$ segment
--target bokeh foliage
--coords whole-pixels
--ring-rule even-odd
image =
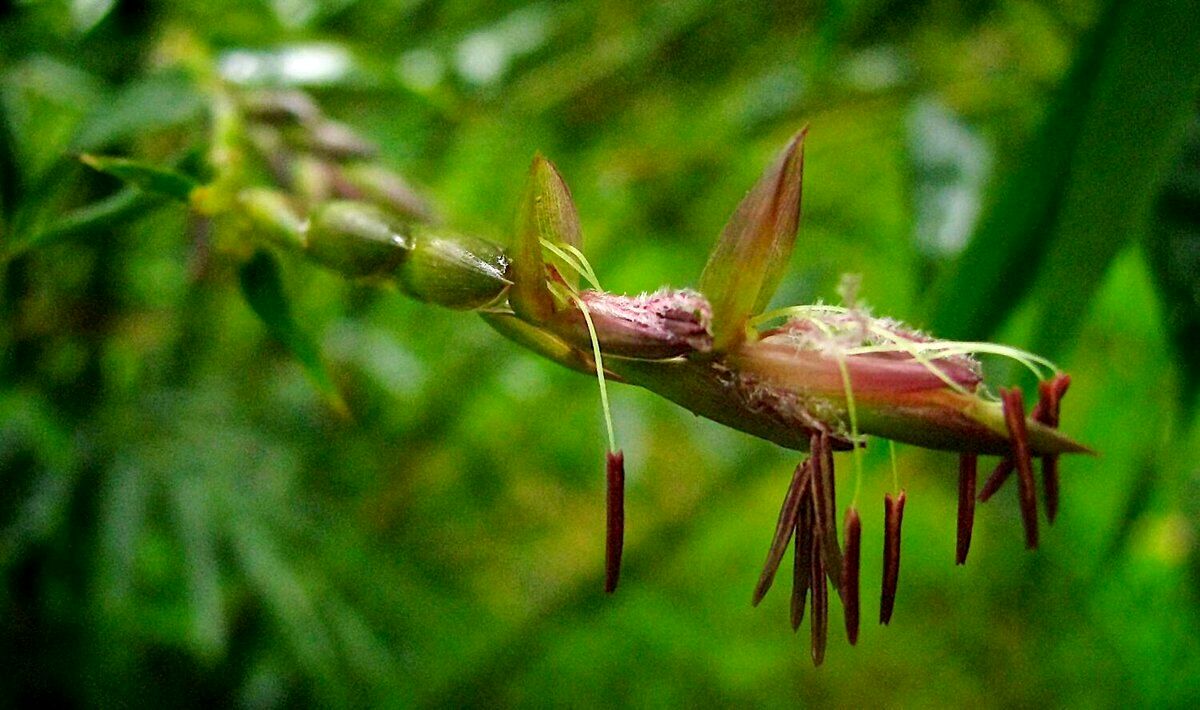
[[[0,639],[5,697],[20,701],[288,704],[580,704],[1194,705],[1200,701],[1200,435],[1194,425],[1200,318],[1200,175],[1195,118],[1200,74],[1199,3],[1016,0],[774,3],[642,2],[502,3],[326,0],[132,2],[0,3],[0,503]],[[614,389],[616,424],[629,466],[627,567],[615,598],[601,595],[603,426],[592,382],[516,349],[471,315],[434,309],[284,258],[276,278],[289,302],[239,289],[239,267],[185,211],[87,169],[80,153],[125,154],[203,178],[204,96],[164,58],[186,28],[232,81],[302,86],[383,147],[383,160],[423,185],[453,227],[506,242],[529,159],[538,149],[556,161],[579,204],[586,250],[608,289],[630,292],[695,283],[722,223],[772,155],[800,125],[808,124],[803,228],[778,303],[834,299],[841,273],[862,274],[861,297],[885,313],[953,337],[983,337],[1051,352],[1074,378],[1063,427],[1103,455],[1064,462],[1063,508],[1038,553],[1024,552],[1012,495],[981,507],[970,565],[954,568],[953,458],[901,447],[898,473],[909,494],[901,590],[892,627],[865,626],[856,649],[835,643],[819,671],[787,627],[784,594],[753,610],[748,598],[795,455],[696,418],[639,390]],[[318,347],[334,382],[322,390],[254,314],[283,308]],[[887,449],[866,456],[864,579],[878,579],[882,494],[891,485]],[[333,383],[350,415],[328,405]]]

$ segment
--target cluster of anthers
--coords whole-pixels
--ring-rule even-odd
[[[753,594],[753,605],[758,605],[769,590],[789,544],[795,546],[790,611],[793,630],[801,625],[807,604],[811,604],[812,657],[815,664],[822,663],[827,637],[828,597],[826,578],[843,604],[846,635],[851,646],[857,642],[860,617],[860,586],[861,520],[857,506],[862,477],[860,451],[867,444],[858,429],[855,395],[848,371],[857,358],[871,358],[903,365],[915,362],[953,391],[972,396],[982,387],[981,367],[971,354],[987,352],[1013,357],[1042,378],[1049,363],[1029,354],[996,345],[934,340],[890,320],[874,319],[860,310],[815,305],[785,311],[795,315],[782,326],[764,334],[764,340],[776,339],[799,350],[816,350],[839,362],[848,410],[848,423],[832,417],[811,422],[810,455],[796,467],[786,493],[764,566]],[[1008,435],[1008,447],[977,498],[986,502],[1017,471],[1020,506],[1027,548],[1035,548],[1038,540],[1037,503],[1030,443],[1020,388],[1000,389],[1000,404]],[[892,491],[884,496],[883,574],[878,621],[886,625],[891,621],[899,578],[902,523],[907,494],[894,479]],[[978,450],[964,450],[959,454],[958,509],[956,564],[965,564],[970,547],[975,514]],[[847,508],[842,522],[844,547],[838,543],[834,450],[853,450],[856,471],[853,501]],[[1061,399],[1070,383],[1070,377],[1055,371],[1039,383],[1039,399],[1031,418],[1047,427],[1057,427]],[[1041,455],[1044,499],[1048,521],[1053,522],[1058,506],[1058,453]]]
[[[606,377],[646,387],[706,417],[809,454],[792,475],[753,601],[756,606],[769,590],[789,543],[794,546],[791,622],[798,629],[810,603],[813,663],[823,662],[827,637],[829,581],[843,605],[848,640],[854,645],[859,629],[861,522],[857,507],[862,480],[861,452],[871,435],[931,448],[955,451],[960,455],[957,563],[965,563],[971,539],[975,508],[977,457],[997,454],[1001,460],[978,497],[987,501],[1016,471],[1027,547],[1037,545],[1037,506],[1032,458],[1041,457],[1047,515],[1052,522],[1058,507],[1058,455],[1088,451],[1057,431],[1060,403],[1070,379],[1046,359],[1003,345],[937,340],[892,320],[874,318],[847,293],[849,307],[814,305],[760,312],[777,284],[799,226],[803,132],[798,134],[739,206],[707,264],[699,292],[667,289],[648,296],[630,297],[605,293],[580,249],[577,221],[566,185],[547,162],[535,161],[524,219],[519,220],[511,289],[504,304],[492,310],[489,322],[520,343],[539,349],[528,331],[504,327],[510,318],[537,329],[543,354],[597,375],[609,434],[605,590],[614,591],[619,577],[624,525],[624,457],[616,444],[607,402]],[[893,612],[900,567],[900,539],[906,496],[896,479],[886,497],[880,622],[887,625]],[[1038,405],[1027,418],[1020,388],[1002,388],[997,399],[986,391],[977,354],[1004,356],[1028,368],[1040,380]],[[838,537],[834,450],[852,451],[855,465],[854,494],[843,520],[844,548]],[[590,282],[592,289],[579,289],[578,278]]]
[[[583,253],[579,218],[569,190],[554,166],[539,155],[532,164],[510,247],[434,225],[429,208],[398,176],[370,162],[375,148],[323,117],[307,96],[256,93],[232,98],[221,90],[214,114],[213,182],[181,196],[199,213],[228,208],[261,261],[275,248],[300,255],[350,277],[390,282],[412,297],[449,308],[476,311],[499,333],[540,355],[597,378],[608,432],[605,590],[616,590],[623,548],[625,463],[609,415],[606,381],[640,385],[706,418],[808,455],[792,475],[753,602],[767,594],[789,543],[794,545],[791,623],[797,628],[811,602],[812,658],[821,664],[826,644],[830,584],[844,607],[847,634],[852,645],[858,635],[861,525],[857,504],[862,483],[861,451],[871,436],[960,454],[957,563],[965,562],[970,544],[976,497],[976,468],[981,454],[1002,457],[977,497],[986,501],[1016,472],[1026,544],[1036,546],[1039,524],[1032,458],[1041,457],[1045,504],[1050,521],[1058,510],[1058,455],[1089,451],[1058,431],[1059,409],[1070,380],[1045,359],[1002,345],[937,340],[890,320],[874,318],[846,292],[847,308],[816,304],[763,312],[785,272],[799,229],[805,131],[796,134],[738,206],[720,236],[695,290],[667,289],[643,297],[605,293]],[[886,517],[880,619],[886,625],[892,616],[900,566],[900,536],[906,497],[897,480],[885,500]],[[988,394],[976,355],[1007,356],[1033,371],[1040,381],[1038,404],[1027,417],[1017,387]],[[853,451],[854,495],[844,517],[843,542],[838,535],[833,451]],[[163,182],[133,174],[129,162],[93,159],[93,166],[150,186]],[[247,185],[256,155],[273,187]]]

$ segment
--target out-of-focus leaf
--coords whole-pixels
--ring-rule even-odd
[[[907,131],[912,174],[916,242],[921,251],[932,257],[955,255],[963,249],[978,216],[982,191],[990,166],[990,157],[985,142],[942,103],[926,98],[915,103],[907,118]]]
[[[1159,197],[1156,207],[1154,223],[1146,246],[1148,259],[1154,273],[1166,320],[1166,326],[1173,342],[1181,376],[1180,405],[1190,415],[1194,415],[1197,393],[1200,389],[1200,371],[1197,367],[1197,355],[1200,351],[1200,117],[1192,122],[1183,152],[1171,177]]]
[[[183,74],[164,74],[139,80],[127,86],[91,114],[81,125],[73,144],[75,151],[92,151],[101,149],[120,141],[142,136],[151,132],[182,125],[201,116],[204,106],[201,96]]]
[[[103,93],[97,80],[86,72],[48,57],[39,55],[25,61],[0,75],[0,97],[12,136],[14,155],[23,174],[25,184],[34,184],[66,154],[81,121],[101,101]]]
[[[9,500],[16,506],[0,523],[0,568],[4,568],[26,548],[50,535],[64,523],[69,501],[78,475],[77,452],[70,436],[55,421],[52,412],[38,396],[26,393],[0,393],[0,470],[4,470],[10,491]],[[24,486],[15,474],[18,468],[13,462],[26,452],[31,453],[36,472]]]
[[[161,197],[135,188],[125,188],[103,199],[72,211],[43,230],[17,244],[5,244],[0,253],[1,258],[11,258],[29,249],[48,245],[74,236],[108,228],[123,223],[153,208],[163,201]]]
[[[240,268],[239,277],[242,290],[246,300],[270,332],[299,361],[333,409],[344,416],[348,408],[329,374],[314,342],[300,327],[293,316],[285,293],[276,260],[267,251],[259,251]]]
[[[280,556],[276,549],[276,536],[258,521],[252,519],[252,514],[243,510],[231,514],[227,532],[230,543],[242,572],[286,637],[299,664],[314,677],[330,684],[336,682],[337,659],[328,629],[319,612],[317,600],[299,573]]]
[[[151,165],[131,159],[84,154],[80,157],[84,163],[97,170],[118,178],[147,192],[172,198],[187,203],[194,189],[200,185],[194,179],[181,173]]]
[[[769,301],[788,266],[799,225],[801,202],[805,129],[796,134],[739,205],[725,227],[711,254],[700,279],[700,290],[711,302],[714,349],[724,349],[741,338],[746,320],[763,309]]]
[[[188,611],[190,618],[189,638],[201,657],[216,658],[225,651],[227,639],[227,627],[220,586],[220,570],[217,554],[218,545],[216,521],[220,513],[215,508],[211,488],[206,486],[204,478],[197,476],[179,476],[174,480],[169,493],[172,499],[174,517],[183,551],[187,573]]]
[[[1148,210],[1165,164],[1177,143],[1183,123],[1200,86],[1200,7],[1196,0],[1163,0],[1143,3],[1110,2],[1102,18],[1079,49],[1072,71],[1060,88],[1056,104],[1024,160],[1002,181],[991,208],[958,264],[938,289],[932,328],[942,336],[971,339],[983,338],[993,333],[1033,282],[1040,307],[1037,348],[1052,352],[1070,339],[1114,255],[1145,229]]]
[[[5,225],[9,213],[17,203],[21,185],[21,175],[14,150],[13,138],[4,102],[0,100],[0,239],[5,233]]]

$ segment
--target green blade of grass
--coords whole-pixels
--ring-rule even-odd
[[[1196,353],[1200,351],[1200,115],[1193,119],[1186,145],[1171,177],[1158,198],[1151,232],[1146,244],[1146,254],[1154,275],[1156,288],[1163,307],[1166,328],[1172,344],[1181,379],[1178,404],[1188,418],[1194,417],[1197,405],[1197,394],[1200,390],[1200,373],[1195,366]]]
[[[265,251],[259,251],[239,269],[239,278],[242,290],[247,302],[270,332],[300,363],[331,407],[340,414],[344,415],[348,412],[346,404],[327,370],[316,345],[294,319],[283,286],[277,262],[271,254]]]
[[[1002,180],[998,193],[957,266],[937,289],[932,326],[939,335],[960,339],[981,339],[993,334],[1031,286],[1040,306],[1037,348],[1052,353],[1069,341],[1113,257],[1145,230],[1150,206],[1167,160],[1172,154],[1200,83],[1200,3],[1195,0],[1162,0],[1144,3],[1112,2],[1078,51],[1074,67],[1060,88],[1056,104],[1024,159]]]

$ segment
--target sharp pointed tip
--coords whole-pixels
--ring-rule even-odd
[[[535,154],[531,162],[530,169],[530,173],[535,176],[541,174],[548,173],[552,176],[556,177],[561,181],[561,175],[555,164],[542,153],[538,150]]]
[[[802,153],[808,130],[808,126],[806,125],[798,131],[793,134],[789,140],[785,148],[785,153]]]

